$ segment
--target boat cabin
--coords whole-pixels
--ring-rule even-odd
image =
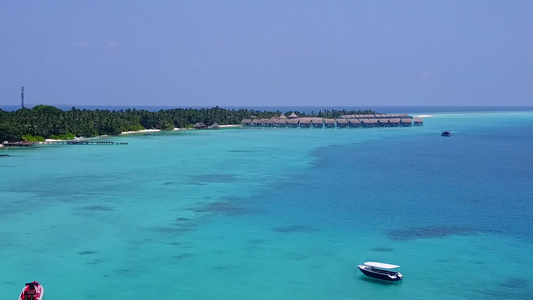
[[[453,134],[449,131],[443,131],[441,134],[441,136],[446,137],[451,137],[452,135]]]

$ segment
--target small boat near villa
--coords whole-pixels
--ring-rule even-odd
[[[26,283],[24,288],[23,288],[19,297],[19,300],[42,300],[44,295],[44,289],[42,285],[35,281],[34,281],[30,283]]]
[[[453,134],[449,131],[443,131],[441,134],[441,136],[446,137],[451,137],[452,135]]]
[[[401,267],[397,265],[395,265],[377,262],[366,262],[362,265],[358,265],[359,270],[364,274],[369,277],[370,277],[387,281],[399,281],[403,279],[403,275],[399,272],[391,270]]]

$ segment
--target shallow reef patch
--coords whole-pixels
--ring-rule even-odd
[[[274,232],[281,233],[309,233],[316,232],[317,230],[311,227],[303,225],[294,225],[292,226],[288,226],[276,227],[272,228],[273,233]]]
[[[182,253],[184,254],[176,255],[173,257],[175,260],[182,260],[192,256],[194,254],[190,253]]]
[[[392,240],[404,241],[411,240],[429,238],[434,238],[452,236],[460,236],[473,235],[481,233],[481,230],[471,227],[440,226],[435,226],[431,227],[422,227],[403,229],[390,230],[386,235]]]
[[[377,252],[390,252],[394,251],[394,248],[386,247],[374,247],[369,249],[372,251]]]
[[[229,174],[206,174],[202,175],[197,175],[193,176],[190,178],[190,182],[195,184],[216,183],[224,183],[233,182],[237,179],[235,175]]]
[[[499,283],[499,286],[506,288],[521,289],[527,289],[529,285],[529,284],[528,280],[522,278],[514,277],[508,277],[510,278],[506,278],[503,282]]]
[[[93,205],[95,206],[90,206],[82,207],[81,209],[89,211],[114,211],[115,209],[114,207],[98,205]]]
[[[201,206],[190,208],[188,209],[195,212],[200,213],[210,213],[228,215],[238,215],[246,213],[244,209],[230,202],[214,202],[212,203],[208,203]]]
[[[87,264],[92,265],[97,265],[105,262],[105,260],[99,259],[95,259],[89,262],[87,262]]]

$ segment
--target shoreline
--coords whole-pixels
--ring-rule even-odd
[[[124,135],[134,134],[145,133],[151,133],[160,132],[164,130],[158,129],[143,129],[145,130],[131,131],[122,132],[117,136]],[[219,125],[219,128],[237,128],[242,127],[242,125]],[[168,130],[171,131],[191,130],[194,130],[194,128],[179,128],[177,127],[172,130]]]
[[[38,145],[47,145],[51,144],[55,142],[64,142],[89,139],[93,139],[106,138],[111,137],[108,135],[100,135],[102,136],[90,137],[89,138],[83,137],[77,137],[73,139],[68,140],[50,139],[46,139],[42,142],[33,142],[33,144]],[[132,131],[128,131],[122,132],[116,135],[116,137],[127,135],[136,134],[155,133],[163,131],[159,129],[142,129],[144,130]],[[241,125],[220,125],[219,128],[237,128],[242,127]],[[192,128],[174,128],[174,129],[170,131],[195,130]],[[0,143],[0,149],[8,149],[13,147],[7,147],[2,143]],[[22,141],[18,142],[22,144]]]
[[[159,132],[162,130],[158,129],[142,129],[144,130],[132,131],[121,132],[119,135],[138,134],[136,133],[146,133]]]

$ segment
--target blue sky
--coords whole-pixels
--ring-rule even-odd
[[[17,105],[20,100],[20,87],[25,86],[27,104],[213,106],[298,106],[457,105],[533,105],[533,1],[452,1],[311,1],[201,1],[74,1],[0,1],[0,105]]]

